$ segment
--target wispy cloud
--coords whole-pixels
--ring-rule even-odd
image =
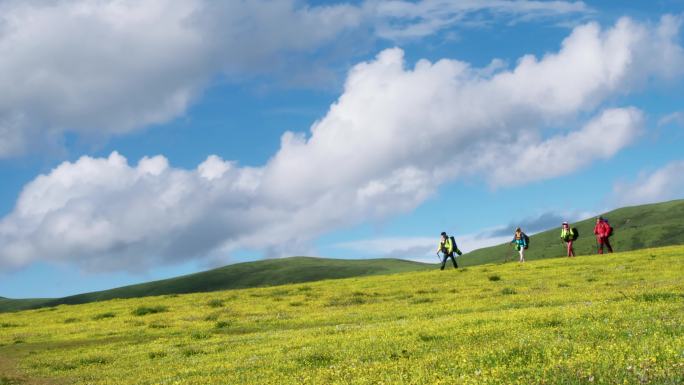
[[[613,188],[612,201],[619,206],[652,203],[673,199],[679,199],[684,198],[684,160],[680,160],[669,163],[661,168],[651,172],[643,172],[633,181],[616,183]]]
[[[353,251],[359,254],[360,257],[367,257],[398,258],[430,263],[438,262],[439,260],[436,255],[439,237],[386,237],[344,242],[333,245],[333,247]],[[491,236],[486,232],[474,234],[455,235],[456,242],[460,250],[465,253],[481,248],[503,243],[510,239],[509,235],[501,236]]]
[[[684,112],[680,111],[675,112],[671,113],[664,116],[659,119],[657,124],[659,126],[676,125],[684,127]]]
[[[370,1],[366,5],[378,20],[378,35],[384,38],[395,40],[418,38],[432,35],[456,26],[461,28],[476,27],[501,22],[511,25],[523,22],[546,20],[553,20],[557,22],[568,22],[567,17],[577,18],[594,12],[584,2],[558,1],[515,1],[493,0],[469,1],[434,0],[414,1]]]
[[[483,232],[482,234],[489,237],[512,235],[516,228],[519,227],[528,234],[533,234],[561,226],[562,222],[566,221],[571,223],[591,217],[596,214],[592,212],[582,211],[548,211],[539,215],[520,218],[520,220],[511,222],[507,225],[494,228]]]

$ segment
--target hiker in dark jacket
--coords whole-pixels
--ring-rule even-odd
[[[513,240],[510,243],[515,245],[515,249],[519,252],[520,259],[519,260],[520,264],[525,262],[524,254],[524,250],[528,248],[528,238],[526,234],[518,227],[515,232]]]
[[[563,222],[560,236],[561,240],[565,243],[567,250],[567,257],[573,257],[575,256],[573,248],[573,241],[576,239],[575,230],[570,228],[568,222]]]
[[[598,253],[603,254],[604,245],[608,248],[608,252],[612,253],[613,251],[608,238],[612,235],[612,229],[606,220],[602,217],[598,217],[596,223],[594,230],[598,246]]]
[[[438,247],[437,253],[439,256],[439,252],[443,252],[443,256],[440,270],[444,270],[447,259],[451,258],[454,266],[457,270],[458,266],[454,254],[454,252],[460,256],[462,253],[458,248],[453,237],[449,237],[445,232],[442,231],[440,241]]]

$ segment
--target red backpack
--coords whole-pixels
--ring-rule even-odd
[[[611,225],[609,223],[607,219],[605,219],[603,220],[604,224],[605,224],[607,237],[611,237],[613,234],[613,229]]]

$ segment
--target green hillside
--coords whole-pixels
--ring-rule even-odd
[[[4,298],[0,298],[0,312],[13,311],[28,309],[32,309],[42,307],[47,302],[53,300],[48,298],[24,299],[11,299],[2,297]]]
[[[277,285],[349,277],[405,272],[432,268],[432,265],[394,259],[354,260],[327,259],[306,257],[293,257],[236,264],[204,272],[163,280],[61,298],[17,299],[0,298],[0,312],[54,306],[62,304],[80,304],[117,298],[130,298],[148,296],[212,291]],[[671,245],[684,244],[684,199],[662,203],[622,208],[604,214],[616,231],[611,241],[616,252]],[[559,227],[531,236],[531,248],[526,253],[526,259],[531,260],[565,256],[565,249],[559,238]],[[517,259],[517,255],[511,245],[505,244],[472,251],[459,258],[460,266],[470,266],[488,263],[498,263]],[[571,225],[578,228],[581,235],[574,248],[578,255],[596,253],[595,239],[592,234],[595,218],[590,218]]]
[[[130,298],[161,295],[190,293],[278,285],[322,280],[422,270],[433,268],[433,265],[397,259],[377,259],[355,260],[331,259],[307,257],[282,258],[235,264],[207,271],[174,278],[133,285],[102,291],[87,293],[60,298],[44,299],[0,299],[0,312],[54,306],[62,304],[80,304],[119,298]]]
[[[603,214],[609,221],[614,230],[614,234],[610,240],[615,251],[627,251],[653,247],[684,244],[684,200],[677,200],[668,202],[622,208]],[[560,222],[556,228],[530,236],[530,247],[525,253],[526,259],[531,260],[565,256],[565,247],[560,240]],[[469,266],[486,263],[497,263],[509,260],[517,260],[518,256],[512,245],[504,244],[491,247],[479,249],[463,255],[460,259],[462,266]],[[577,255],[596,254],[596,242],[593,233],[596,218],[590,218],[570,225],[579,229],[580,237],[574,244],[574,248]]]
[[[103,385],[176,384],[191,385],[256,384],[260,385],[319,384],[450,384],[473,385],[532,384],[590,385],[594,384],[679,385],[684,384],[684,245],[596,256],[580,256],[574,259],[546,259],[525,263],[491,264],[458,269],[424,271],[205,293],[123,299],[0,314],[0,384],[34,385],[43,384]]]

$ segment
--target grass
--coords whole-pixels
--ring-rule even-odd
[[[618,251],[627,251],[672,245],[678,245],[684,243],[684,200],[676,200],[668,202],[630,207],[621,208],[601,215],[608,218],[614,229],[614,234],[610,240],[614,249]],[[531,236],[530,248],[525,252],[526,259],[530,260],[561,257],[566,255],[565,247],[560,240],[560,222],[557,227]],[[470,266],[488,263],[500,263],[517,259],[517,253],[510,244],[505,244],[476,250],[459,257],[459,266]],[[574,244],[576,254],[581,255],[596,254],[596,246],[593,231],[595,223],[595,218],[590,218],[570,225],[579,229],[580,237]],[[515,229],[510,229],[511,239]]]
[[[345,260],[304,257],[289,258],[236,264],[185,276],[61,298],[35,299],[9,299],[0,297],[0,312],[14,311],[57,306],[63,304],[81,304],[120,298],[138,298],[148,296],[168,295],[170,299],[179,294],[206,292],[319,281],[327,279],[335,279],[417,271],[432,269],[433,265],[395,259]],[[602,215],[608,217],[616,233],[610,240],[615,249],[621,251],[680,244],[684,241],[684,199],[662,203],[622,208]],[[565,250],[559,239],[560,227],[531,236],[531,246],[525,256],[529,260],[559,257],[565,255]],[[463,267],[492,263],[501,263],[517,259],[511,245],[505,244],[473,251],[459,258],[460,272],[467,272]],[[575,250],[578,255],[595,253],[595,241],[592,233],[595,220],[591,218],[571,225],[578,228],[581,236],[575,243]],[[221,302],[211,300],[205,303],[210,307],[222,307]],[[274,292],[270,294],[281,299],[291,294]],[[308,291],[310,286],[301,286],[297,290]],[[299,306],[298,301],[291,301],[293,307]],[[496,282],[498,276],[494,275],[489,279]],[[359,302],[363,299],[354,299],[350,302]],[[652,254],[646,258],[655,258]]]
[[[465,274],[455,270],[415,272],[220,292],[129,299],[0,314],[0,342],[0,366],[4,358],[16,364],[0,375],[7,379],[21,378],[24,384],[43,377],[62,384],[427,384],[682,384],[684,378],[684,246],[605,255],[470,267]],[[144,316],[136,315],[137,309],[163,307],[165,312],[145,312]],[[109,312],[117,316],[94,320],[96,315]],[[207,306],[211,300],[223,301],[224,307]],[[499,281],[489,281],[491,276],[504,277]],[[81,321],[65,323],[70,317]]]
[[[81,304],[120,298],[136,298],[148,296],[171,295],[187,293],[208,292],[231,289],[272,286],[293,283],[300,283],[313,281],[416,271],[431,269],[432,265],[396,259],[343,260],[306,257],[293,257],[235,264],[216,269],[175,278],[122,287],[98,292],[86,293],[62,298],[48,299],[8,299],[0,297],[0,312],[33,309],[68,304]],[[209,301],[208,307],[220,307],[219,302]]]
[[[144,316],[150,314],[154,314],[168,311],[168,307],[166,306],[139,306],[130,313],[137,316]]]
[[[112,318],[116,316],[116,314],[112,312],[105,312],[96,315],[91,319],[95,320],[99,320],[108,318]]]

